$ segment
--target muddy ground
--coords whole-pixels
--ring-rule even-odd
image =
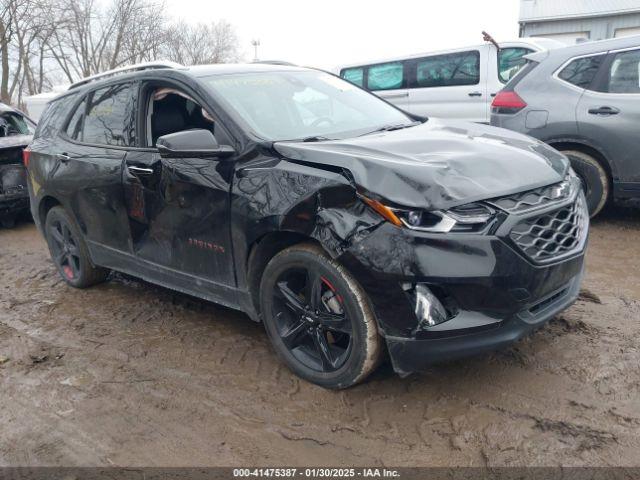
[[[330,392],[299,380],[278,362],[260,325],[251,322],[245,315],[117,275],[104,285],[81,291],[70,288],[60,280],[49,259],[45,244],[32,223],[0,232],[0,465],[128,466],[371,465],[389,466],[514,465],[640,465],[640,210],[607,212],[593,223],[583,295],[575,305],[536,334],[502,352],[439,366],[424,374],[401,379],[384,366],[368,382],[347,391]]]

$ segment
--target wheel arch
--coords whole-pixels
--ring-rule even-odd
[[[298,232],[297,231],[274,231],[265,234],[252,243],[247,256],[245,267],[247,284],[253,305],[258,313],[260,310],[260,283],[265,269],[270,260],[277,254],[283,250],[294,245],[302,243],[313,243],[326,250],[317,239]]]
[[[44,228],[45,223],[48,212],[54,207],[58,206],[62,206],[62,202],[53,196],[49,195],[45,195],[39,202],[37,211],[38,213],[38,218],[40,225]]]

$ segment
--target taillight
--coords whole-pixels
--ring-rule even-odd
[[[25,149],[23,149],[22,155],[23,159],[23,163],[26,169],[27,167],[28,169],[30,159],[30,155],[31,151],[27,146]]]
[[[527,106],[526,102],[514,91],[500,91],[494,99],[491,106],[494,113],[509,114],[513,114],[518,112]]]

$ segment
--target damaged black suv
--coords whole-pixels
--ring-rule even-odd
[[[344,388],[364,379],[387,353],[396,372],[403,375],[440,362],[505,346],[541,325],[576,299],[581,281],[589,221],[581,186],[563,155],[532,138],[488,126],[413,117],[359,88],[325,72],[280,65],[253,64],[187,67],[155,65],[84,80],[49,105],[26,155],[32,213],[47,242],[60,275],[73,287],[86,287],[106,279],[109,268],[237,309],[262,322],[277,354],[297,375],[327,388]]]

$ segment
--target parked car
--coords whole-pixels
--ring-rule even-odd
[[[423,116],[458,119],[484,123],[489,123],[491,98],[526,64],[524,55],[565,45],[554,40],[528,38],[510,42],[500,43],[500,50],[490,43],[466,47],[377,60],[372,62],[343,65],[336,70],[342,78],[371,91],[408,112]]]
[[[11,228],[18,217],[29,212],[29,199],[26,178],[26,173],[22,163],[22,151],[30,142],[35,129],[35,124],[22,113],[0,102],[0,225],[6,228]]]
[[[640,199],[640,35],[624,38],[594,42],[531,55],[529,65],[505,87],[493,101],[491,124],[530,135],[551,145],[567,155],[584,186],[589,211],[592,216],[597,214],[609,200]]]
[[[65,282],[80,289],[105,280],[110,268],[243,311],[256,321],[263,321],[276,353],[297,375],[328,388],[344,388],[364,379],[377,365],[386,346],[395,371],[404,375],[430,364],[505,346],[541,325],[576,299],[581,280],[589,222],[580,186],[565,157],[543,143],[513,132],[476,124],[416,119],[362,89],[328,73],[296,67],[252,64],[153,69],[113,75],[76,85],[47,107],[27,154],[33,216],[47,241],[54,262]]]

